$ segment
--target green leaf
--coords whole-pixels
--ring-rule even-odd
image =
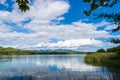
[[[90,16],[91,12],[89,11],[83,11],[83,12],[86,16]]]
[[[84,2],[90,2],[90,0],[84,0]]]
[[[18,4],[20,10],[25,12],[26,11],[30,9],[28,3],[29,5],[29,1],[27,0],[16,0],[16,1]]]
[[[99,7],[101,7],[97,4],[93,3],[91,5],[91,9],[89,10],[94,10],[98,8]]]

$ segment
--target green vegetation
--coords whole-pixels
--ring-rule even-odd
[[[20,55],[28,54],[32,54],[34,52],[30,50],[21,50],[9,47],[7,48],[2,48],[1,46],[0,51],[0,55],[17,55],[22,54]]]
[[[85,58],[85,63],[89,64],[90,65],[99,66],[111,68],[115,70],[115,72],[117,72],[120,76],[120,51],[119,53],[120,49],[120,46],[118,46],[116,47],[110,48],[106,50],[107,51],[103,53],[97,52],[100,50],[96,50],[98,51],[95,53],[87,54]]]
[[[97,52],[105,52],[105,50],[104,49],[101,49],[97,50]]]
[[[107,49],[107,52],[114,52],[120,54],[120,44],[119,46]]]
[[[29,1],[27,0],[16,0],[16,2],[18,5],[20,10],[25,12],[26,11],[30,9],[29,5]]]
[[[120,49],[120,46],[118,46],[116,47],[111,48],[107,49],[104,53],[104,49],[100,49],[96,51],[98,52],[94,53],[88,54],[87,55],[85,58],[85,62],[88,64],[90,64],[98,66],[103,66],[112,67],[119,68],[120,66],[120,62],[119,64],[120,60],[120,51],[119,53]]]
[[[84,54],[84,52],[43,52],[30,50],[22,50],[9,47],[7,48],[0,47],[0,55],[29,55],[42,54]]]
[[[87,56],[85,58],[85,63],[87,63],[87,64],[96,66],[107,67],[114,70],[117,74],[119,77],[120,75],[120,54],[114,53],[93,53],[91,54],[87,54]]]
[[[93,12],[96,10],[100,8],[102,8],[106,10],[107,10],[111,9],[109,8],[114,9],[114,5],[115,7],[116,5],[120,4],[120,0],[84,0],[82,1],[91,4],[89,6],[90,8],[86,10],[83,10],[83,11],[86,16],[90,16],[91,15],[96,16],[94,17],[95,21],[97,19],[104,19],[105,20],[106,19],[107,20],[111,23],[117,25],[117,27],[111,30],[114,32],[116,32],[120,31],[120,14],[119,10],[117,11],[106,12],[102,11],[100,13],[98,12]],[[120,39],[115,38],[111,38],[110,41],[111,42],[116,44],[120,44]]]
[[[119,54],[113,53],[95,53],[91,54],[87,54],[86,58],[85,56],[85,61],[87,64],[91,64],[97,66],[103,66],[112,67],[119,68],[120,66],[120,56],[117,55]]]

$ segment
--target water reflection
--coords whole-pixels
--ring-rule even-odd
[[[40,56],[40,59],[36,60],[36,66],[38,66],[42,67],[43,65],[43,67],[54,68],[67,70],[78,71],[85,71],[83,70],[87,71],[91,71],[100,69],[100,67],[94,67],[90,65],[86,65],[83,60],[84,60],[84,56],[86,55],[56,55],[58,56],[54,55],[50,55],[52,56]]]
[[[86,55],[22,55],[20,56],[13,56],[10,58],[5,58],[9,56],[7,56],[2,58],[0,58],[0,80],[32,80],[67,80],[69,78],[70,78],[69,80],[73,80],[71,79],[75,78],[75,80],[79,80],[85,77],[86,75],[86,80],[87,80],[87,77],[89,77],[91,75],[96,75],[97,78],[101,76],[105,77],[105,78],[104,79],[108,77],[109,74],[113,76],[113,74],[109,73],[107,68],[103,67],[97,67],[85,64],[84,61],[84,56]],[[103,74],[98,74],[98,73],[102,73]],[[96,80],[98,79],[94,79],[92,80]],[[104,76],[108,76],[106,77]],[[90,78],[88,79],[89,80]]]

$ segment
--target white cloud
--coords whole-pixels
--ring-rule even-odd
[[[51,42],[45,43],[40,43],[35,46],[39,48],[38,49],[42,48],[49,49],[79,49],[80,47],[93,46],[101,46],[103,44],[102,41],[91,39],[70,39],[72,40],[59,41],[55,43],[49,43]]]
[[[53,38],[55,38],[59,40],[69,40],[74,39],[89,38],[89,39],[92,38],[92,39],[99,38],[107,38],[111,36],[107,33],[109,32],[103,31],[98,31],[96,30],[96,26],[93,24],[89,23],[85,24],[87,23],[78,22],[75,22],[75,23],[68,25],[40,25],[40,26],[36,24],[36,25],[33,26],[35,27],[31,26],[28,28],[26,28],[35,32],[29,33],[17,32],[13,31],[15,32],[2,33],[1,31],[0,35],[1,33],[0,39],[4,41],[6,41],[6,43],[11,41],[11,43],[18,44],[32,44],[30,43],[35,44],[41,42],[47,42],[51,40]]]
[[[106,26],[105,30],[112,30],[118,27],[116,26],[118,25],[112,24],[110,25],[110,24]]]
[[[55,20],[64,20],[66,18],[62,17],[59,17]]]
[[[36,44],[42,45],[40,46],[46,49],[47,48],[53,48],[54,50],[55,46],[57,48],[69,48],[73,49],[80,48],[82,46],[86,47],[102,45],[102,42],[98,40],[94,40],[97,38],[107,38],[111,36],[107,33],[109,32],[103,31],[97,31],[97,29],[95,25],[95,24],[90,23],[76,22],[72,23],[74,24],[66,25],[40,25],[40,26],[36,24],[36,26],[35,24],[33,28],[32,26],[28,28],[26,28],[35,32],[30,33],[14,32],[4,33],[0,32],[0,41],[5,42],[7,45],[11,43],[13,46],[13,44],[18,46],[22,46],[20,47],[22,48],[27,45],[34,45],[29,47],[35,47]],[[53,38],[55,38],[59,40],[57,43],[50,43],[50,40]],[[65,40],[63,41],[60,40]]]
[[[96,24],[96,27],[101,27],[105,26],[110,25],[110,23],[105,21],[103,21],[101,22]]]
[[[99,28],[100,27],[104,27],[104,30],[111,30],[116,28],[118,26],[114,24],[109,22],[103,21],[94,25]]]
[[[97,30],[99,27],[104,26],[108,26],[109,24],[109,23],[104,21],[100,23],[95,24],[91,23],[85,23],[81,21],[75,22],[74,22],[71,24],[66,24],[68,25],[63,24],[59,24],[58,26],[59,21],[64,20],[65,18],[63,15],[67,13],[69,11],[70,5],[67,1],[63,0],[34,0],[32,4],[31,2],[30,9],[30,10],[24,13],[19,10],[17,4],[15,4],[13,9],[12,12],[4,11],[1,10],[0,13],[0,35],[0,44],[3,46],[7,46],[22,47],[35,47],[39,45],[39,46],[41,45],[45,47],[45,46],[49,48],[55,47],[62,48],[64,47],[69,48],[77,48],[83,46],[93,46],[102,45],[102,41],[96,40],[98,38],[107,38],[111,37],[107,31],[103,30]],[[57,43],[50,43],[51,38],[55,38],[59,40]],[[20,31],[21,30],[20,29],[24,29],[23,31]],[[28,32],[28,33],[25,31],[24,30],[27,30]],[[17,31],[16,28],[19,29]],[[107,27],[106,29],[108,29]],[[65,41],[62,41],[63,40]]]
[[[0,32],[7,32],[11,31],[12,27],[11,29],[11,26],[6,25],[2,22],[0,22]]]
[[[1,0],[0,3],[1,4],[5,4],[6,0]]]
[[[8,2],[7,4],[7,0],[0,0],[0,5],[3,5],[5,7],[9,7]],[[5,9],[4,7],[3,9]]]
[[[30,6],[30,10],[24,13],[20,12],[20,10],[18,10],[18,7],[16,3],[14,6],[14,8],[12,12],[4,11],[0,11],[1,16],[0,14],[1,19],[0,20],[4,20],[8,22],[17,23],[24,21],[27,19],[32,19],[33,22],[40,24],[44,22],[44,23],[48,23],[52,20],[54,20],[66,13],[68,12],[70,6],[67,2],[63,0],[59,1],[55,0],[47,0],[45,1],[41,0],[37,1],[39,0],[35,0],[33,4],[31,5]]]

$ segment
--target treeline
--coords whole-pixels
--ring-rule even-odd
[[[120,53],[120,44],[119,46],[107,49],[107,52],[113,52]]]
[[[42,54],[83,54],[85,52],[42,52],[31,50],[22,50],[9,47],[7,48],[0,47],[0,55],[29,55]]]
[[[106,49],[108,50],[100,49],[95,52],[109,52],[120,53],[120,44],[119,46],[111,48]]]
[[[22,50],[9,47],[6,48],[0,47],[0,55],[17,55],[22,54],[20,55],[28,54],[32,54],[35,53],[31,50]]]

